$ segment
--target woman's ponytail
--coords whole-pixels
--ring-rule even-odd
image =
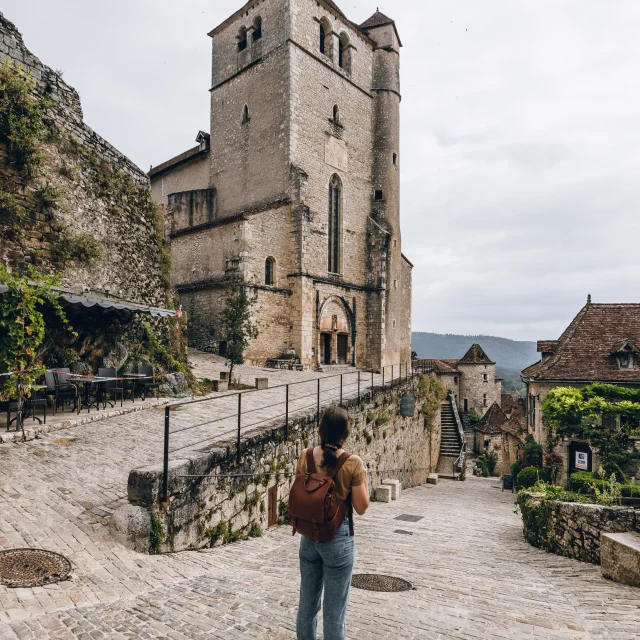
[[[347,411],[343,406],[329,407],[324,413],[319,426],[319,432],[323,457],[321,465],[326,468],[331,468],[337,465],[338,460],[337,451],[341,448],[348,437],[350,432],[349,423],[349,416]]]

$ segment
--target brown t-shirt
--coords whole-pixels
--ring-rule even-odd
[[[335,497],[342,501],[346,501],[353,487],[361,485],[366,481],[366,472],[362,459],[356,455],[351,455],[335,476],[334,481],[336,486]],[[307,450],[305,449],[300,456],[296,468],[296,474],[303,475],[307,473]],[[318,447],[314,449],[314,458],[316,463],[317,471],[322,474],[327,474],[328,470],[320,465],[324,455],[322,449]],[[337,454],[341,455],[342,451]]]

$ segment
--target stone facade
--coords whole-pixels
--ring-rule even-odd
[[[190,344],[207,350],[220,351],[219,315],[226,277],[237,275],[255,291],[258,301],[253,313],[260,334],[245,353],[248,361],[260,365],[293,346],[306,369],[335,364],[375,368],[410,361],[411,264],[401,253],[399,197],[399,40],[394,22],[378,13],[360,28],[349,21],[332,2],[309,0],[253,0],[212,31],[211,151],[169,161],[150,172],[155,200],[167,206],[173,217],[171,235],[175,282],[190,318]],[[209,189],[210,199],[206,220],[189,215],[192,199],[183,192]],[[205,156],[210,162],[208,182],[202,170]]]
[[[614,533],[640,531],[640,519],[635,509],[624,507],[606,507],[593,504],[569,503],[545,500],[534,494],[524,494],[519,497],[518,503],[523,516],[525,538],[534,546],[544,549],[549,552],[600,565],[600,537],[602,533]]]
[[[169,503],[166,510],[156,508],[162,482],[162,466],[134,470],[129,474],[129,502],[114,519],[114,526],[120,539],[143,553],[149,550],[150,510],[161,523],[166,535],[163,551],[175,551],[206,546],[222,542],[231,530],[247,535],[253,527],[267,528],[271,513],[286,512],[286,503],[297,458],[304,448],[317,444],[316,414],[291,421],[288,438],[282,427],[265,429],[251,433],[243,440],[241,465],[236,465],[236,454],[232,447],[222,443],[206,455],[201,454],[170,463],[169,488]],[[346,402],[354,421],[350,438],[344,448],[362,457],[368,472],[369,489],[373,490],[389,478],[399,479],[405,487],[410,487],[426,483],[428,474],[438,467],[441,433],[438,415],[431,425],[426,425],[419,400],[414,418],[399,417],[398,395],[411,389],[411,383],[404,383],[385,393],[381,392],[363,394],[360,404],[356,399]],[[241,477],[203,479],[183,476],[199,474],[251,474]]]
[[[150,197],[147,176],[127,158],[85,124],[79,94],[27,49],[17,28],[0,13],[0,64],[8,63],[23,70],[33,81],[33,96],[39,99],[46,96],[50,103],[44,116],[48,136],[42,141],[43,164],[37,177],[29,178],[9,163],[6,144],[0,139],[0,191],[11,196],[26,211],[19,234],[12,236],[10,230],[0,224],[0,260],[11,268],[20,270],[30,263],[47,272],[62,272],[64,287],[79,291],[88,290],[154,306],[166,306],[169,274],[163,269],[161,257],[162,233],[158,233],[159,219]],[[93,260],[69,259],[64,243],[72,253],[88,237],[103,251]],[[49,195],[55,202],[43,205],[45,191],[56,196]]]

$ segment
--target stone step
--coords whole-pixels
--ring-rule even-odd
[[[602,533],[600,539],[600,551],[601,567],[603,576],[614,581],[636,587],[640,587],[640,535],[632,532],[626,533]]]

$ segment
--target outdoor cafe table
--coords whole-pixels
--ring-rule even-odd
[[[90,412],[90,408],[94,407],[99,411],[99,396],[100,386],[107,382],[119,380],[114,377],[103,377],[75,374],[67,374],[69,383],[76,385],[83,384],[83,391],[82,396],[78,393],[77,412],[79,415],[83,407],[87,407],[88,413]],[[90,390],[92,385],[98,385],[93,404],[90,399],[91,397]]]
[[[23,412],[22,421],[30,417],[34,418],[36,420],[42,425],[42,420],[35,415],[35,401],[41,401],[43,399],[31,397],[23,399]],[[18,414],[14,418],[9,420],[10,412],[7,411],[8,418],[7,423],[6,430],[9,431],[12,424],[15,422],[17,431],[19,427],[18,422]],[[32,393],[36,394],[47,389],[46,385],[35,384],[30,386]],[[46,403],[45,406],[45,420],[46,422]]]

